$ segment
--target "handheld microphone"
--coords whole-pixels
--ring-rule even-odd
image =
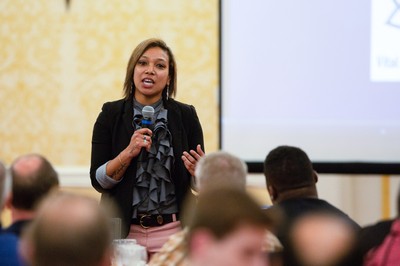
[[[144,106],[142,110],[142,115],[143,117],[141,123],[141,127],[144,128],[148,128],[151,130],[153,130],[153,119],[155,110],[154,109],[152,106]],[[139,155],[138,161],[141,162],[147,160],[147,152],[145,148],[142,148]]]
[[[144,106],[142,110],[142,114],[143,118],[141,122],[141,127],[144,128],[148,128],[152,130],[153,124],[153,119],[155,110],[154,109],[152,106]]]

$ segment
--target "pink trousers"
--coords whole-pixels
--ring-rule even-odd
[[[161,226],[155,227],[151,227],[146,229],[139,225],[131,224],[129,233],[127,237],[129,239],[136,239],[137,243],[142,246],[146,247],[148,255],[148,260],[150,260],[151,256],[158,252],[164,244],[169,238],[172,235],[182,230],[180,221],[175,221]]]

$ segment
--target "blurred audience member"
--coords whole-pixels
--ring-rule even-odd
[[[198,191],[205,191],[209,189],[227,188],[231,187],[236,189],[245,190],[246,186],[247,166],[241,159],[227,152],[221,151],[210,153],[200,158],[195,169],[195,174],[196,186]]]
[[[358,232],[360,228],[358,224],[351,219],[348,215],[322,199],[318,199],[316,185],[318,178],[310,160],[305,152],[299,148],[290,146],[279,146],[271,151],[266,157],[264,164],[264,172],[267,184],[267,188],[274,205],[265,211],[268,212],[281,212],[283,216],[283,221],[276,226],[273,231],[281,242],[284,248],[283,253],[284,265],[294,266],[296,263],[291,253],[288,240],[291,229],[294,222],[303,215],[315,212],[327,212],[341,217],[348,222],[355,232]]]
[[[18,255],[18,238],[16,235],[9,233],[0,233],[0,265],[5,266],[17,266],[22,265]]]
[[[4,196],[5,192],[6,174],[6,168],[4,164],[0,161],[0,214],[3,209]],[[0,218],[0,220],[0,231],[2,227],[1,220]]]
[[[357,259],[357,265],[364,265],[368,266],[379,265],[400,265],[400,186],[399,188],[397,198],[397,217],[393,219],[379,221],[378,223],[371,225],[362,228],[357,243],[357,249],[356,253]]]
[[[225,189],[229,188],[233,189],[237,189],[244,192],[246,188],[247,166],[241,159],[229,153],[222,151],[219,151],[210,153],[200,158],[195,169],[195,175],[196,191],[201,194],[209,190]],[[173,235],[170,238],[163,246],[159,252],[153,256],[149,263],[149,266],[174,265],[174,266],[183,265],[186,254],[186,236],[189,228],[185,228],[184,230]],[[267,233],[264,244],[264,249],[273,250],[282,248],[276,237],[269,232]]]
[[[36,217],[23,234],[20,248],[22,256],[28,265],[37,266],[67,266],[71,265],[78,266],[85,266],[110,265],[112,252],[111,247],[111,240],[110,220],[108,210],[104,209],[95,199],[83,196],[59,192],[52,194],[43,201],[39,206]]]
[[[231,189],[210,190],[201,193],[188,223],[188,257],[185,265],[198,266],[209,265],[218,266],[222,265],[239,266],[245,266],[268,265],[268,261],[262,250],[266,230],[272,221],[254,200],[244,191]]]
[[[50,162],[42,156],[38,154],[28,154],[17,158],[12,164],[10,169],[12,181],[11,188],[11,193],[7,196],[6,205],[10,210],[12,223],[9,227],[4,229],[4,232],[13,233],[19,237],[24,226],[34,218],[35,214],[35,208],[41,199],[45,196],[54,188],[58,187],[59,183],[58,176]]]
[[[21,265],[19,260],[17,251],[18,239],[14,234],[8,233],[0,232],[0,265],[15,266]],[[0,215],[3,209],[3,205],[5,189],[6,175],[6,169],[3,163],[0,160]],[[0,224],[0,230],[1,228],[1,222]]]
[[[297,265],[306,266],[333,266],[345,264],[353,249],[356,235],[352,226],[342,217],[324,212],[314,212],[302,216],[294,222],[290,234],[290,243],[289,247],[293,247],[293,252]]]

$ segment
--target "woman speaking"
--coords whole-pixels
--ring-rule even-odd
[[[102,202],[111,200],[119,207],[122,224],[121,233],[123,238],[135,238],[140,245],[145,246],[150,256],[158,251],[171,234],[181,230],[180,213],[182,202],[189,192],[194,169],[197,159],[204,154],[202,149],[204,145],[202,129],[194,107],[174,100],[177,89],[177,71],[175,59],[169,47],[161,39],[148,39],[139,44],[134,50],[128,62],[123,91],[124,99],[105,103],[94,125],[92,143],[90,176],[93,187],[102,194]]]

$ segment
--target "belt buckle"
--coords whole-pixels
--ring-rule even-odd
[[[139,224],[143,227],[141,228],[147,229],[151,227],[149,226],[147,226],[143,225],[144,219],[148,217],[151,217],[151,215],[147,214],[145,214],[141,216],[139,220]]]
[[[157,218],[157,223],[160,225],[162,225],[164,221],[163,216],[162,215],[158,215]]]

